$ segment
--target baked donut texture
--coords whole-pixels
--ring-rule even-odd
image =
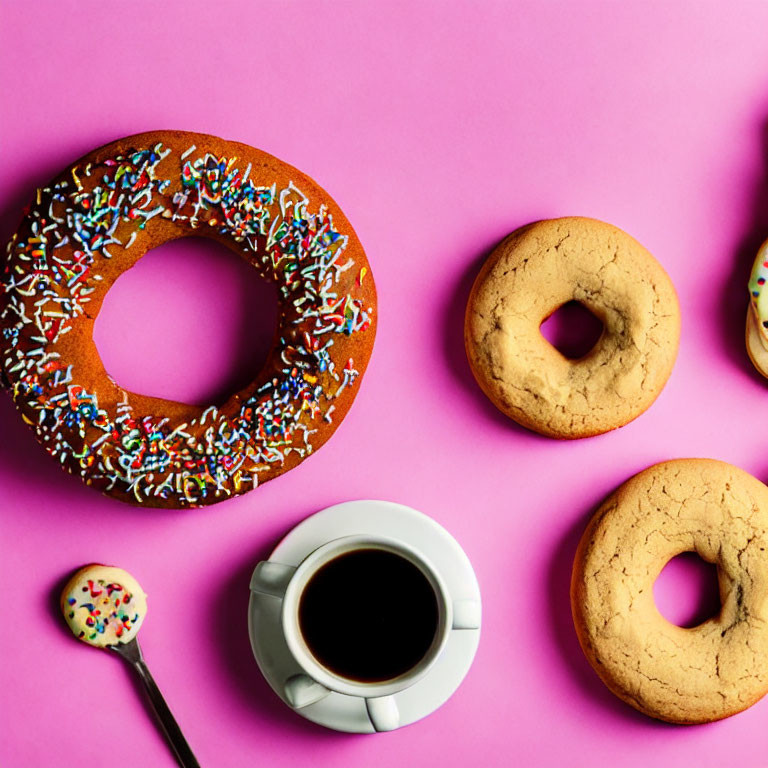
[[[367,258],[349,222],[330,196],[305,174],[267,154],[246,145],[196,133],[161,131],[127,137],[96,150],[71,166],[36,195],[9,247],[0,296],[0,362],[4,379],[21,414],[48,452],[65,468],[99,490],[122,501],[158,507],[194,507],[213,503],[250,490],[294,467],[329,438],[350,408],[373,347],[376,294]],[[205,408],[139,395],[122,389],[107,375],[92,339],[93,324],[109,287],[148,250],[169,240],[193,234],[215,239],[242,256],[279,290],[279,318],[272,349],[257,379],[220,405]]]
[[[574,623],[584,654],[612,693],[649,716],[674,723],[701,723],[728,717],[751,706],[768,691],[768,487],[744,471],[723,462],[703,459],[684,459],[660,463],[641,472],[620,486],[599,508],[588,525],[577,550],[572,575],[571,598]],[[681,552],[696,551],[703,560],[717,565],[721,604],[720,614],[691,629],[669,623],[656,609],[652,585],[667,562]]]
[[[66,621],[75,636],[88,644],[100,647],[130,642],[136,635],[145,617],[147,609],[146,596],[137,581],[125,571],[117,567],[92,564],[79,569],[71,578],[62,591],[60,603]]]
[[[571,217],[536,222],[512,232],[488,257],[472,288],[465,317],[465,345],[471,369],[482,390],[503,413],[531,430],[556,438],[579,438],[600,434],[622,426],[643,413],[659,395],[671,372],[676,357],[680,331],[680,313],[675,289],[663,268],[638,242],[616,227],[593,219]],[[575,361],[564,356],[541,335],[540,325],[561,306],[572,300],[582,303],[603,323],[603,333],[594,348],[584,357]]]

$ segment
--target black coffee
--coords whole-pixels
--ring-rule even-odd
[[[433,642],[438,624],[438,604],[434,590],[420,569],[401,556],[387,551],[372,548],[358,550],[341,555],[322,566],[308,582],[300,599],[298,612],[300,628],[308,649],[322,665],[338,675],[360,682],[379,682],[400,676],[420,662]]]

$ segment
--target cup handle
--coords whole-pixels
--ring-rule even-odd
[[[458,630],[479,629],[481,622],[481,603],[477,600],[457,600],[453,602],[453,614],[452,629]]]
[[[284,689],[285,697],[292,708],[296,709],[300,709],[321,700],[331,693],[329,689],[315,681],[305,674],[298,674],[291,677],[285,682]]]
[[[250,591],[282,598],[297,567],[269,561],[262,561],[256,566],[251,577],[250,586]]]
[[[365,702],[369,718],[376,732],[382,732],[396,730],[400,725],[400,720],[399,711],[393,695],[389,696],[366,698]]]

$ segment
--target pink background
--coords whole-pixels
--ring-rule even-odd
[[[609,694],[588,667],[573,636],[567,590],[574,547],[595,504],[630,474],[656,461],[679,456],[717,456],[768,478],[765,442],[766,384],[753,373],[742,346],[747,277],[755,248],[768,233],[768,3],[658,2],[306,3],[241,0],[109,3],[55,0],[4,2],[0,11],[1,236],[9,236],[31,191],[83,152],[123,135],[162,127],[204,131],[256,145],[305,170],[331,192],[354,224],[372,263],[380,298],[380,326],[372,362],[352,411],[329,445],[297,469],[254,493],[209,509],[180,513],[135,509],[101,497],[58,470],[14,413],[9,398],[0,396],[1,582],[5,591],[0,684],[5,704],[0,759],[4,768],[40,768],[137,762],[159,768],[174,763],[120,661],[73,641],[53,606],[54,594],[71,568],[92,560],[119,564],[134,573],[150,595],[150,613],[140,635],[147,659],[203,766],[312,766],[493,765],[752,766],[765,763],[768,699],[728,721],[701,727],[670,727],[639,715]],[[419,724],[382,737],[354,737],[322,730],[286,710],[262,680],[249,650],[245,624],[249,571],[290,527],[321,507],[359,497],[390,499],[420,508],[456,535],[475,565],[484,595],[484,630],[476,662],[463,686],[441,710]],[[678,288],[684,317],[680,355],[670,382],[650,412],[617,433],[571,444],[528,434],[497,413],[471,380],[462,348],[462,320],[468,289],[485,255],[509,230],[535,219],[568,214],[593,215],[626,229],[658,256]],[[258,364],[275,310],[270,290],[221,249],[189,242],[161,248],[116,285],[96,330],[105,362],[123,384],[156,394],[202,401],[230,388]],[[696,579],[681,565],[659,589],[668,612],[696,599]]]

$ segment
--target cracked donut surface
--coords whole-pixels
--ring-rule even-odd
[[[572,574],[571,599],[574,623],[582,649],[593,668],[613,693],[645,714],[668,722],[693,724],[722,719],[750,707],[768,691],[768,487],[744,471],[725,462],[703,459],[680,459],[652,466],[623,483],[599,508],[588,525],[577,550]],[[703,559],[717,566],[721,606],[719,614],[695,627],[686,629],[672,624],[659,613],[653,597],[653,583],[672,557],[693,550]]]
[[[628,423],[646,410],[658,396],[671,373],[679,344],[680,316],[676,292],[666,272],[647,250],[619,228],[593,219],[570,217],[536,222],[514,231],[494,250],[484,264],[471,292],[465,317],[465,345],[470,366],[482,390],[503,413],[529,429],[555,438],[579,438],[604,433]],[[586,356],[576,360],[568,359],[541,335],[540,325],[561,306],[574,299],[590,310],[603,324],[602,336]]]

